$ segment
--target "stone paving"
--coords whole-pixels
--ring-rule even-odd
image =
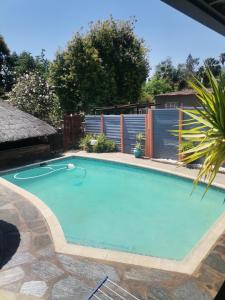
[[[85,298],[96,284],[106,275],[139,298],[149,300],[208,300],[213,299],[220,288],[225,278],[225,232],[204,260],[197,271],[191,276],[179,273],[170,272],[116,263],[111,263],[98,260],[84,258],[55,253],[49,229],[44,219],[37,209],[30,203],[26,199],[5,187],[0,185],[0,220],[8,223],[7,237],[13,237],[14,244],[4,242],[4,232],[0,223],[0,245],[3,245],[3,249],[0,248],[0,253],[6,253],[6,261],[0,271],[0,290],[34,296],[34,299],[44,299],[81,300]],[[15,250],[10,254],[9,249],[4,249],[4,245]],[[13,224],[12,229],[9,224]],[[18,244],[14,241],[18,239]]]

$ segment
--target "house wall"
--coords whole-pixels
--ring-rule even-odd
[[[166,95],[156,96],[155,99],[157,107],[158,108],[166,108],[184,107],[191,107],[198,106],[197,102],[197,98],[195,94],[191,95]],[[173,106],[174,103],[177,106]],[[169,107],[167,106],[169,105],[171,106]]]
[[[13,167],[22,165],[34,162],[38,160],[42,160],[47,159],[51,157],[50,146],[51,145],[45,144],[36,144],[38,145],[27,146],[25,147],[13,148],[5,150],[0,150],[0,170],[7,169]]]

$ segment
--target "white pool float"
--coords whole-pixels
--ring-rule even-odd
[[[69,163],[67,166],[68,169],[74,169],[75,167],[76,166],[72,163]]]

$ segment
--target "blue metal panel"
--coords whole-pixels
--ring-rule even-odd
[[[178,110],[170,109],[157,109],[153,111],[153,157],[156,158],[174,159],[175,161],[178,157],[178,138],[172,135],[172,133],[168,130],[178,129],[177,124],[178,126],[179,114]]]
[[[139,133],[143,133],[145,136],[145,115],[124,115],[124,136],[125,152],[128,153],[133,153],[134,146],[136,141],[136,135]]]
[[[85,118],[85,132],[90,134],[94,134],[96,135],[100,134],[101,120],[101,116],[97,115],[99,116],[91,115],[87,115]]]
[[[118,148],[119,151],[121,146],[120,143],[120,116],[118,115],[104,115],[104,132],[107,138],[113,141],[117,144]]]

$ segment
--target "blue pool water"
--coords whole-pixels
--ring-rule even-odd
[[[224,199],[224,191],[216,188],[211,188],[203,200],[202,196],[206,186],[200,184],[190,197],[193,185],[191,181],[178,177],[141,168],[116,163],[75,157],[63,159],[52,162],[46,166],[37,166],[8,173],[2,176],[6,179],[32,193],[37,196],[47,204],[55,214],[61,225],[68,242],[95,247],[111,249],[158,257],[179,260],[184,258],[225,210]],[[66,166],[69,162],[77,166],[73,169],[67,169]]]

